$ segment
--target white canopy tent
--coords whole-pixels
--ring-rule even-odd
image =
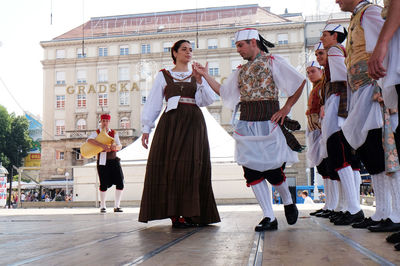
[[[210,148],[210,156],[212,162],[234,162],[234,147],[235,143],[233,138],[222,128],[205,107],[201,108],[206,122]],[[136,141],[119,152],[118,151],[118,156],[121,160],[123,162],[142,163],[146,163],[148,157],[149,149],[145,149],[142,145],[141,138],[138,138]],[[149,141],[149,147],[150,147],[154,134],[150,134]]]
[[[235,141],[218,123],[211,115],[206,108],[201,108],[206,122],[210,149],[210,154],[212,165],[212,179],[214,194],[216,199],[222,199],[227,201],[241,199],[253,199],[254,196],[250,189],[246,187],[244,178],[242,168],[236,164],[234,157],[235,145]],[[130,145],[126,147],[117,154],[120,159],[125,179],[125,192],[122,200],[139,201],[142,193],[147,161],[149,150],[144,148],[140,138]],[[96,169],[96,161],[84,166],[74,167],[74,201],[93,201],[98,199],[98,181]],[[114,193],[110,191],[107,195],[107,200],[113,200]],[[150,146],[153,136],[153,132],[149,139]],[[114,191],[114,187],[110,190]]]

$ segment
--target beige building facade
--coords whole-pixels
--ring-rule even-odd
[[[170,50],[174,42],[180,39],[189,40],[192,44],[194,61],[208,64],[210,73],[221,83],[227,78],[237,66],[245,62],[236,51],[233,36],[238,29],[249,27],[256,28],[266,39],[275,44],[271,52],[282,56],[303,74],[307,58],[305,46],[305,23],[302,17],[284,17],[271,13],[268,8],[264,8],[257,5],[244,5],[240,6],[211,8],[197,10],[189,10],[93,18],[84,24],[49,41],[40,42],[44,52],[43,64],[44,90],[42,157],[40,179],[65,179],[66,175],[73,178],[72,167],[76,165],[82,165],[90,161],[80,157],[79,148],[89,134],[97,128],[100,114],[108,112],[111,116],[111,128],[116,129],[124,147],[141,135],[140,115],[155,76],[161,68],[173,68]],[[213,116],[229,133],[230,129],[231,111],[223,107],[221,100],[216,95],[216,102],[207,108]],[[304,92],[289,115],[300,122],[303,130],[306,126],[305,115],[307,96]],[[297,177],[297,185],[307,185],[304,154],[300,154],[301,162],[289,170]],[[304,145],[304,130],[297,133]],[[286,95],[281,95],[282,104],[287,100]]]

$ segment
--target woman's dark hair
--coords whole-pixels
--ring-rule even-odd
[[[343,43],[343,42],[346,38],[348,34],[347,30],[346,29],[345,27],[344,29],[344,33],[333,31],[329,31],[330,35],[334,35],[332,34],[337,33],[337,42],[339,43]]]
[[[174,51],[177,52],[178,52],[178,50],[183,43],[185,43],[185,42],[190,44],[190,41],[186,40],[180,40],[176,42],[175,42],[171,49],[171,54],[174,64],[176,64],[176,58],[173,53]]]
[[[271,48],[276,46],[274,44],[270,42],[265,39],[259,34],[259,39],[261,40],[256,40],[258,48],[262,51],[266,52],[267,53],[269,52],[267,47],[269,47]],[[250,43],[250,40],[246,40],[247,43]]]

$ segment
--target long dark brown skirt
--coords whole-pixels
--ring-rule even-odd
[[[191,217],[193,222],[205,224],[220,222],[220,219],[213,194],[211,182],[211,167],[209,146],[206,125],[202,112],[198,106],[189,104],[179,104],[178,108],[162,115],[155,132],[148,159],[144,186],[139,217],[140,222],[179,216]]]

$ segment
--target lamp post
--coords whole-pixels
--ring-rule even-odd
[[[67,172],[65,173],[66,181],[66,188],[65,199],[68,195],[68,183],[69,173]]]

